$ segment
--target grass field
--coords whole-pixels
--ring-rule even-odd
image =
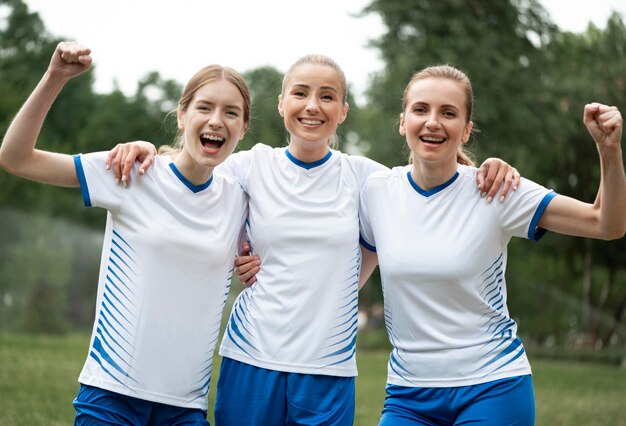
[[[76,334],[61,337],[17,335],[0,333],[0,426],[28,425],[68,425],[73,423],[73,412],[72,401],[78,389],[77,378],[86,354],[88,335]],[[609,426],[626,426],[626,370],[604,365],[571,363],[537,360],[530,358],[533,365],[537,412],[537,425],[554,426],[560,425]],[[357,396],[356,425],[376,425],[383,404],[387,354],[383,352],[371,352],[361,351],[358,356],[359,374],[357,381]],[[213,425],[211,409],[213,405],[216,379],[218,372],[216,367],[211,385],[209,419]]]

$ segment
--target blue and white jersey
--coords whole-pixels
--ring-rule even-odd
[[[362,235],[364,246],[377,251],[383,287],[386,327],[393,347],[388,365],[388,383],[408,387],[453,387],[471,385],[530,373],[530,367],[514,321],[508,313],[505,273],[507,262],[507,244],[513,236],[538,240],[544,231],[537,228],[538,221],[555,193],[524,178],[518,190],[509,194],[505,202],[488,203],[479,195],[476,183],[476,167],[459,166],[454,178],[426,192],[410,178],[411,165],[372,175],[366,182],[361,193],[361,211]]]
[[[357,374],[355,358],[357,322],[358,280],[360,261],[358,213],[359,191],[368,175],[385,167],[364,157],[350,156],[333,150],[323,159],[314,163],[303,163],[294,158],[286,148],[273,148],[258,143],[252,150],[231,155],[219,168],[237,177],[249,196],[249,216],[246,227],[248,238],[255,253],[261,258],[261,268],[255,284],[241,293],[235,303],[220,348],[220,355],[259,367],[277,371],[350,377]]]
[[[75,156],[75,163],[85,205],[108,209],[101,263],[95,319],[88,356],[78,382],[134,397],[165,404],[206,410],[213,355],[219,332],[222,313],[230,286],[239,235],[245,221],[247,198],[241,187],[233,178],[216,171],[205,185],[195,186],[182,175],[168,157],[156,157],[154,165],[128,188],[115,184],[111,171],[105,170],[106,152]]]

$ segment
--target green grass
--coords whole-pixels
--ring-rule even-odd
[[[26,425],[72,425],[74,412],[72,401],[78,389],[77,378],[85,358],[89,339],[86,334],[74,334],[60,337],[52,336],[36,336],[0,333],[0,422],[1,426]],[[536,360],[531,360],[534,373],[538,426],[579,425],[590,426],[599,425],[626,426],[626,370],[606,365]],[[356,425],[361,426],[377,425],[384,398],[387,353],[378,351],[360,351],[358,356],[359,374],[357,381],[357,396]],[[216,381],[219,369],[219,359],[216,359],[209,401],[212,410]],[[213,426],[212,413],[209,409],[209,420]]]

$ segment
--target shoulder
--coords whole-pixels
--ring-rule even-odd
[[[383,186],[394,185],[402,182],[407,172],[410,171],[410,165],[406,166],[398,166],[391,169],[387,169],[379,170],[373,173],[368,176],[365,183],[365,187],[370,188]]]
[[[361,185],[371,174],[383,171],[388,171],[389,169],[385,166],[364,156],[358,155],[350,155],[337,151],[333,151],[333,154],[337,154],[340,158],[354,173]]]

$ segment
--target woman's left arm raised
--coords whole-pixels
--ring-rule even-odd
[[[583,121],[594,140],[600,157],[601,179],[596,199],[593,204],[584,202],[565,196],[558,196],[553,198],[548,205],[538,224],[542,228],[563,234],[609,240],[621,238],[626,234],[626,178],[624,172],[621,143],[623,120],[620,112],[616,107],[593,103],[585,106]]]

